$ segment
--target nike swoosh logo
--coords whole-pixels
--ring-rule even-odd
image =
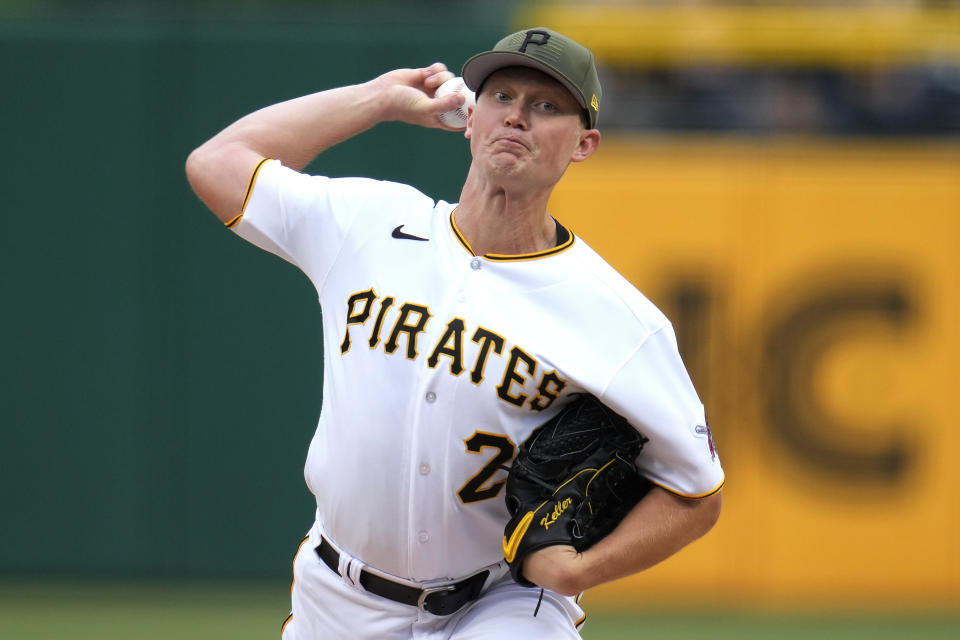
[[[509,540],[505,535],[502,544],[505,558],[508,563],[513,561],[516,555],[520,543],[527,531],[534,518],[534,511],[528,511],[522,518],[510,536]]]
[[[403,225],[398,225],[392,232],[392,237],[398,239],[402,239],[420,241],[429,241],[429,239],[409,234],[402,231]]]

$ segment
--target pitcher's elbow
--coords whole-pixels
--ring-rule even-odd
[[[204,147],[201,146],[191,152],[188,156],[185,163],[185,171],[187,180],[193,190],[199,197],[202,180],[202,176],[204,175],[205,155]]]
[[[722,510],[722,491],[719,491],[703,499],[704,503],[702,506],[702,523],[704,527],[704,534],[711,530],[718,521]]]

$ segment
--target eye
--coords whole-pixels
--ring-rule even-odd
[[[555,105],[546,101],[540,103],[542,109],[547,112],[555,112],[558,110]]]
[[[495,97],[498,101],[503,102],[507,101],[509,98],[505,93],[498,91],[494,93]]]

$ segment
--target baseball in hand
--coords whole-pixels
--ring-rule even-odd
[[[464,80],[460,77],[454,77],[438,87],[435,93],[437,99],[452,93],[459,93],[464,96],[465,100],[463,104],[458,108],[439,115],[439,118],[446,126],[457,129],[464,129],[467,123],[469,107],[475,106],[475,94],[465,85]]]

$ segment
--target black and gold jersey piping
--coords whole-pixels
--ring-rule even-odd
[[[576,236],[554,219],[557,227],[557,245],[542,251],[526,254],[517,254],[513,255],[503,254],[482,254],[484,258],[495,261],[523,261],[539,259],[557,254],[564,251],[574,244]],[[472,255],[477,255],[459,229],[454,216],[456,209],[450,212],[449,220],[454,235],[460,244]]]

